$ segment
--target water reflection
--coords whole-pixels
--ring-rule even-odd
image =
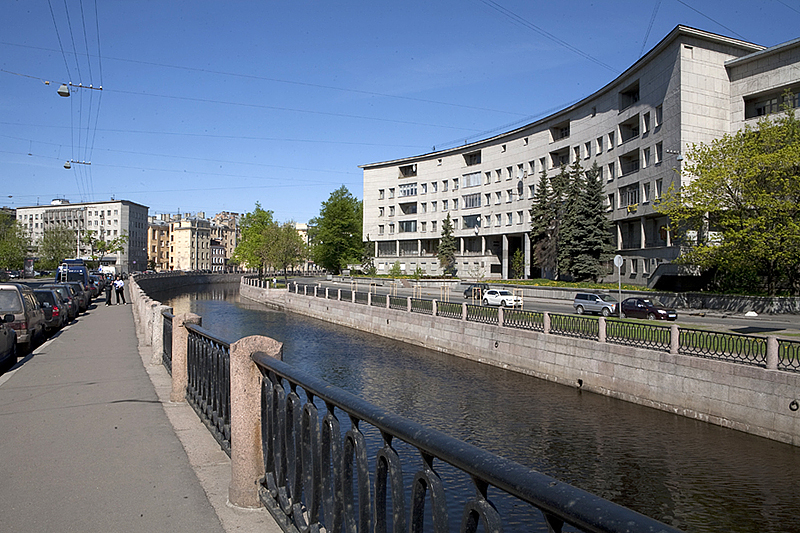
[[[687,531],[776,532],[800,532],[800,452],[797,448],[681,417],[578,390],[299,316],[272,311],[259,304],[239,299],[238,285],[216,286],[200,293],[156,295],[179,312],[193,311],[203,316],[203,326],[230,341],[252,334],[264,334],[284,343],[284,360],[394,412],[521,463]]]

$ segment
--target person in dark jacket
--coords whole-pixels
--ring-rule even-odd
[[[112,283],[106,279],[106,283],[104,288],[105,300],[105,305],[110,307],[111,303],[111,299]]]

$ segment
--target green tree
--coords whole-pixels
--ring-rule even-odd
[[[76,251],[76,235],[75,231],[60,225],[44,229],[43,236],[38,248],[39,261],[38,265],[40,268],[54,270],[66,258],[72,257]]]
[[[524,255],[521,250],[517,249],[512,256],[511,261],[511,278],[515,279],[519,279],[523,278],[524,272]]]
[[[670,217],[670,229],[685,250],[676,262],[695,265],[716,275],[718,285],[742,283],[737,290],[755,291],[762,287],[772,296],[784,285],[794,294],[798,294],[800,277],[800,122],[790,107],[783,113],[759,119],[756,130],[748,126],[734,134],[728,134],[708,144],[693,145],[687,155],[682,173],[693,180],[677,188],[672,184],[655,207]]]
[[[563,194],[568,176],[564,167],[561,172],[550,180],[545,170],[542,170],[538,187],[535,193],[530,211],[531,221],[531,228],[530,235],[533,252],[533,263],[541,269],[541,276],[550,279],[558,279],[558,239],[560,228],[560,220]]]
[[[89,248],[89,255],[94,262],[99,262],[99,259],[108,254],[114,254],[123,252],[128,241],[128,235],[124,233],[117,237],[108,240],[101,238],[97,232],[93,230],[89,230],[79,237],[83,248]]]
[[[287,278],[289,269],[299,264],[305,256],[305,245],[302,238],[296,229],[296,224],[292,221],[288,221],[281,225],[274,224],[267,227],[267,231],[266,240],[269,245],[270,250],[268,254],[269,258],[269,266],[277,270],[283,270],[285,281]]]
[[[571,180],[568,189],[562,232],[559,247],[559,267],[562,272],[568,273],[573,280],[580,281],[590,280],[598,281],[607,273],[604,263],[610,259],[613,251],[611,225],[605,213],[603,185],[597,162],[585,172],[576,161],[571,170]]]
[[[437,256],[445,275],[453,276],[456,274],[455,261],[457,246],[457,242],[454,236],[454,230],[450,214],[448,213],[447,217],[443,222]]]
[[[562,172],[565,176],[564,183],[564,194],[560,212],[558,214],[558,223],[559,232],[556,237],[557,243],[557,259],[559,276],[574,280],[573,271],[579,260],[583,244],[580,239],[581,227],[585,221],[582,219],[583,211],[581,203],[584,186],[584,174],[580,161],[575,160],[566,173]]]
[[[401,266],[399,260],[397,260],[393,265],[389,273],[391,277],[396,278],[402,275],[402,271]]]
[[[24,260],[28,253],[30,242],[27,232],[23,227],[12,215],[4,213],[0,213],[0,268],[11,269],[22,269],[24,265]]]
[[[323,201],[319,216],[311,220],[309,224],[309,236],[312,246],[311,252],[315,262],[332,273],[337,274],[350,263],[360,263],[363,251],[362,232],[362,202],[352,196],[346,187],[342,186],[331,194],[327,201]]]
[[[233,254],[233,259],[238,263],[244,265],[248,268],[256,268],[261,278],[270,262],[270,252],[269,233],[275,224],[272,211],[262,209],[257,201],[253,213],[247,213],[242,217],[240,225],[241,229],[241,238]]]

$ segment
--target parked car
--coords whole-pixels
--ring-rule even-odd
[[[514,296],[509,290],[491,289],[484,292],[483,299],[483,305],[494,305],[506,307],[522,307],[522,299],[518,296]]]
[[[75,318],[76,318],[79,312],[79,305],[77,299],[72,291],[71,291],[69,286],[62,284],[46,284],[39,287],[42,289],[48,289],[55,290],[61,297],[65,304],[67,314],[65,320],[65,324],[69,323]]]
[[[482,299],[484,292],[489,290],[489,285],[486,283],[470,283],[464,291],[464,298],[471,298]]]
[[[7,314],[5,315],[0,315],[0,361],[4,364],[8,364],[12,367],[17,361],[17,338],[15,330],[10,327],[10,323],[14,321],[14,314]]]
[[[45,318],[44,313],[36,298],[32,289],[28,286],[17,283],[1,283],[0,288],[0,315],[13,314],[15,319],[10,322],[10,327],[16,331],[17,337],[17,344],[28,348],[33,346],[43,335],[45,324]]]
[[[584,293],[577,293],[574,298],[573,303],[573,307],[578,314],[591,313],[593,314],[598,313],[606,317],[613,315],[618,315],[619,311],[619,305],[616,299],[611,296],[606,294]]]
[[[34,293],[45,313],[45,331],[52,332],[57,330],[64,326],[68,312],[66,305],[58,293],[51,289],[35,289]]]
[[[84,290],[83,284],[80,282],[63,282],[64,285],[70,286],[77,299],[79,307],[79,311],[83,312],[87,310],[90,303],[90,296],[88,292]]]
[[[669,308],[655,300],[646,298],[628,298],[622,302],[622,318],[645,318],[649,320],[653,320],[657,319],[664,320],[676,320],[677,316],[675,309]]]

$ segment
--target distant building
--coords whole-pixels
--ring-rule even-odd
[[[240,216],[238,213],[224,211],[215,215],[211,220],[211,236],[218,241],[225,251],[225,264],[227,267],[227,262],[232,256],[241,238],[241,232],[239,224]]]
[[[102,202],[72,203],[65,199],[55,199],[48,205],[21,207],[16,209],[16,219],[28,232],[32,243],[36,248],[40,245],[45,232],[49,228],[60,226],[65,227],[76,232],[78,244],[88,232],[93,232],[99,239],[108,240],[127,235],[127,240],[122,251],[100,258],[101,264],[115,267],[120,272],[130,272],[146,269],[147,257],[147,237],[148,207],[125,200]],[[78,258],[91,259],[91,250],[79,243],[74,252]]]
[[[170,270],[170,248],[171,244],[170,231],[170,216],[161,214],[159,218],[152,216],[148,218],[148,266],[157,271],[166,271]]]
[[[789,104],[798,108],[800,91],[800,38],[771,48],[679,25],[650,51],[609,84],[574,105],[535,122],[485,140],[422,155],[363,165],[363,240],[373,242],[377,272],[385,275],[396,261],[408,273],[420,268],[426,275],[443,273],[436,254],[443,221],[450,214],[458,243],[456,266],[459,276],[492,279],[508,279],[511,259],[518,250],[524,255],[524,278],[542,275],[532,262],[529,212],[542,172],[552,177],[564,166],[579,162],[585,170],[597,163],[604,182],[607,215],[612,223],[616,250],[624,259],[622,274],[626,282],[652,286],[662,277],[678,274],[672,262],[681,252],[669,229],[669,220],[652,206],[672,184],[678,190],[691,179],[679,173],[685,152],[695,143],[706,143],[755,123],[760,117],[779,111],[785,89],[795,93]]]
[[[170,223],[170,270],[210,270],[211,266],[210,234],[211,230],[211,223],[206,219],[200,217],[201,213],[196,216],[184,215],[183,218],[173,219]]]

